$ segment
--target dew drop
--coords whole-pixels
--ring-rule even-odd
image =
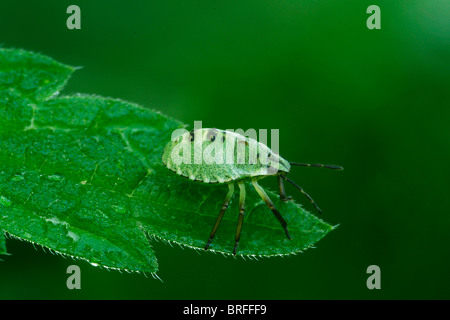
[[[0,205],[1,205],[7,208],[12,206],[12,201],[4,196],[2,196],[4,195],[0,196]]]
[[[120,214],[125,214],[127,211],[127,209],[122,206],[117,205],[113,205],[110,207],[112,207],[114,211]]]
[[[64,176],[57,174],[53,174],[55,175],[48,175],[47,178],[48,180],[53,181],[60,181],[64,179]]]
[[[80,238],[80,236],[75,233],[71,231],[68,231],[68,236],[72,238],[74,242],[77,242]]]
[[[21,174],[16,174],[10,178],[10,181],[14,182],[23,181],[25,179],[23,175]]]

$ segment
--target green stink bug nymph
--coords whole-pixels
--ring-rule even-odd
[[[239,204],[239,215],[233,252],[235,256],[239,243],[245,209],[245,182],[250,181],[258,193],[278,220],[283,228],[288,239],[291,239],[286,222],[262,187],[258,184],[258,180],[268,176],[276,176],[278,180],[280,199],[286,202],[292,198],[285,195],[284,180],[289,182],[307,197],[321,214],[320,209],[311,197],[299,186],[286,176],[290,171],[291,165],[313,167],[320,167],[339,170],[343,167],[332,165],[297,163],[289,162],[274,152],[264,144],[253,139],[231,131],[207,128],[202,128],[183,133],[175,137],[166,145],[162,157],[163,164],[169,169],[179,175],[198,182],[228,184],[229,189],[223,204],[204,249],[208,249],[233,196],[235,183],[237,183],[240,191]]]

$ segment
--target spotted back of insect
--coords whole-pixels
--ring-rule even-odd
[[[274,175],[280,172],[289,173],[290,167],[289,162],[273,152],[264,144],[234,132],[216,129],[204,128],[184,133],[172,139],[165,147],[162,158],[163,164],[169,169],[180,175],[190,179],[208,183],[223,183],[245,179],[249,177]]]

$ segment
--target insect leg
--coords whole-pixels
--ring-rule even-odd
[[[240,240],[241,231],[242,227],[245,209],[245,197],[246,195],[245,186],[244,182],[239,182],[238,185],[240,189],[239,208],[239,215],[238,222],[235,239],[235,245],[233,251],[233,255],[236,255],[237,248]]]
[[[315,207],[319,213],[322,213],[321,209],[318,206],[312,198],[298,185],[295,182],[283,175],[281,175],[281,177],[289,182],[307,197]]]
[[[229,183],[228,186],[229,186],[229,190],[227,194],[223,204],[220,212],[218,216],[215,224],[211,232],[208,240],[206,245],[204,249],[207,250],[210,245],[211,241],[212,241],[219,226],[226,210],[227,210],[234,192],[234,183]]]
[[[284,182],[281,176],[278,176],[279,187],[280,199],[280,200],[285,201],[289,201],[293,199],[291,196],[287,196],[285,191]]]
[[[271,200],[259,184],[258,184],[256,179],[255,178],[252,182],[256,190],[261,197],[274,214],[281,224],[286,234],[287,238],[291,240],[291,236],[290,235],[287,228],[287,223],[283,218],[279,212],[275,207],[272,201]]]

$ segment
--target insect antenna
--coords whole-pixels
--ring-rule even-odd
[[[321,164],[317,163],[316,164],[300,163],[289,162],[291,166],[292,165],[297,166],[314,167],[320,167],[337,170],[343,170],[344,168],[340,166],[334,165]]]
[[[280,175],[283,179],[288,181],[289,182],[301,192],[308,198],[315,207],[320,214],[323,212],[321,210],[312,198],[298,185],[295,182],[283,175]]]

